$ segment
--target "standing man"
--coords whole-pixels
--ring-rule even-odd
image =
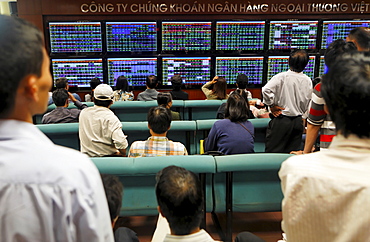
[[[113,241],[108,208],[101,180],[98,171],[92,162],[84,155],[71,149],[54,145],[39,129],[32,124],[32,116],[46,112],[49,93],[52,83],[49,58],[43,45],[43,36],[37,28],[24,20],[18,18],[0,15],[0,91],[0,205],[0,241],[97,241]]]
[[[288,153],[294,150],[298,150],[300,146],[304,128],[302,119],[302,115],[307,111],[312,92],[312,83],[310,78],[302,72],[306,66],[309,60],[309,56],[305,50],[295,50],[290,54],[289,61],[290,70],[275,75],[262,89],[264,103],[269,106],[273,117],[268,126],[266,133],[266,152],[273,153]]]

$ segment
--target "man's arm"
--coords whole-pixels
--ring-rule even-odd
[[[82,104],[79,100],[77,100],[73,94],[69,92],[68,91],[69,98],[75,105],[77,108],[81,110],[88,107],[86,104]]]
[[[304,148],[303,153],[311,153],[321,127],[320,125],[315,125],[308,123],[307,122],[307,127],[305,144]]]

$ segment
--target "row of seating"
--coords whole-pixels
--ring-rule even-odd
[[[216,113],[219,107],[225,100],[173,100],[173,107],[176,111],[180,113],[183,120],[192,120],[211,119],[216,117]],[[147,115],[148,111],[151,107],[158,106],[157,101],[128,101],[126,102],[116,102],[111,106],[111,110],[115,113],[122,122],[139,121],[147,121]],[[43,114],[34,116],[34,124],[41,124]],[[53,104],[48,107],[47,112],[50,112],[57,107]],[[94,103],[90,102],[83,102],[89,107],[94,105]],[[76,108],[75,104],[70,104],[68,108]]]
[[[181,121],[172,122],[171,127],[167,135],[170,140],[181,142],[186,146],[189,154],[200,154],[200,147],[199,145],[200,141],[207,137],[210,130],[216,119],[209,119],[211,120]],[[63,123],[61,124],[40,124],[36,126],[52,140],[56,144],[72,148],[78,150],[80,149],[80,144],[78,132],[79,123]],[[149,130],[147,126],[147,122],[122,122],[122,128],[124,132],[128,137],[129,144],[131,144],[135,141],[140,140],[146,140],[150,135]],[[250,119],[255,128],[255,152],[264,152],[265,148],[265,135],[268,123],[270,119]]]
[[[201,155],[179,156],[153,157],[127,158],[129,157],[109,157],[91,158],[101,173],[117,175],[124,185],[124,193],[121,211],[121,216],[129,216],[154,215],[158,214],[155,193],[155,177],[156,173],[165,167],[172,165],[180,166],[196,173],[200,174],[205,196],[205,207],[204,211],[213,213],[226,212],[227,216],[226,236],[225,240],[230,242],[232,227],[232,212],[256,212],[281,211],[281,203],[283,196],[281,191],[278,173],[282,162],[291,155],[288,154],[260,153],[258,154],[250,154],[219,156]]]

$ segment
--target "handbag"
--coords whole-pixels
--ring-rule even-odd
[[[238,122],[237,123],[239,124],[246,130],[249,132],[253,139],[254,141],[255,137],[249,129],[245,127],[242,123]]]

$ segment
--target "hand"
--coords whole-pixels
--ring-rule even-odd
[[[277,117],[282,114],[282,110],[284,110],[286,109],[278,106],[273,106],[269,108],[271,109],[270,110],[273,116],[276,117]]]
[[[291,151],[290,154],[299,155],[301,155],[305,153],[301,150],[299,151]]]
[[[72,102],[76,102],[78,100],[71,94],[73,93],[68,92],[69,98]]]
[[[218,78],[220,77],[217,76],[216,75],[210,83],[212,84],[216,83]]]

